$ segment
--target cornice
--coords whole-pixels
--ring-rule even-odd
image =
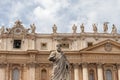
[[[27,52],[25,51],[0,51],[0,54],[27,54]]]
[[[91,51],[80,51],[79,55],[80,54],[92,54],[90,55],[94,54],[93,55],[95,54],[102,55],[120,55],[120,52],[103,52]]]
[[[33,35],[34,34],[24,35],[27,37],[32,37],[30,36],[34,37],[33,36],[36,38],[48,38],[61,37],[66,37],[71,38],[78,37],[76,38],[85,37],[97,37],[101,38],[99,37],[104,38],[116,38],[114,37],[120,38],[120,34],[116,33],[118,34],[104,33],[94,33],[90,32],[92,33],[88,32],[83,32],[85,33],[75,33],[77,34],[69,33],[58,33],[54,34],[50,33],[36,33]],[[9,34],[3,33],[5,34],[0,35],[0,38],[12,38],[13,34]]]
[[[77,54],[75,55],[79,54],[79,51],[75,50],[77,51],[64,51],[63,50],[64,54],[70,55],[74,55]],[[39,51],[38,54],[43,55],[49,55],[51,51]]]

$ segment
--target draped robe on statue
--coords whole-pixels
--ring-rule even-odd
[[[55,51],[51,52],[51,53],[49,57],[49,60],[53,62],[53,69],[52,76],[51,80],[70,80],[69,75],[69,64],[68,60],[67,60],[65,55],[64,55],[62,51],[61,52]]]

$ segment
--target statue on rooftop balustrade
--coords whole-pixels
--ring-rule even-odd
[[[57,33],[57,26],[54,24],[52,28],[53,29],[53,33]]]
[[[31,24],[33,25],[30,25],[31,29],[31,33],[35,33],[36,28],[35,24]]]
[[[3,34],[5,31],[5,29],[3,25],[0,29],[0,34]]]
[[[112,32],[110,33],[115,34],[117,33],[117,29],[115,25],[113,23]]]
[[[72,28],[74,34],[75,33],[76,33],[77,28],[78,27],[74,24]]]
[[[94,33],[97,33],[97,28],[96,24],[91,25],[93,26],[93,29]]]
[[[61,52],[61,45],[59,45],[61,44],[57,45],[57,50],[51,52],[48,59],[50,59],[48,60],[53,62],[53,68],[51,80],[70,80],[69,75],[69,63],[66,57],[63,52],[62,50]]]
[[[84,24],[82,23],[83,24],[80,26],[82,34],[84,31]]]
[[[108,22],[106,22],[103,24],[103,28],[105,34],[108,30]]]
[[[6,28],[7,33],[9,34],[11,32],[11,28]]]

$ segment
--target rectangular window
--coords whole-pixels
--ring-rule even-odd
[[[21,40],[14,40],[13,47],[14,48],[19,48],[17,49],[21,48]]]
[[[65,49],[69,49],[69,43],[62,43],[62,48]]]
[[[41,43],[41,48],[42,50],[46,50],[47,48],[47,43]]]
[[[88,47],[89,47],[93,45],[93,42],[89,42],[87,43]]]

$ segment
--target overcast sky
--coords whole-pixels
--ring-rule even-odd
[[[21,20],[24,26],[28,28],[29,26],[30,28],[30,24],[35,23],[37,30],[36,28],[36,32],[43,33],[52,33],[52,27],[55,23],[56,24],[58,28],[58,32],[72,32],[72,28],[73,24],[76,24],[78,34],[80,31],[80,26],[83,22],[84,23],[86,32],[92,32],[92,24],[95,23],[96,23],[99,30],[97,31],[102,32],[103,32],[103,23],[105,22],[109,22],[109,32],[111,32],[112,23],[113,24],[115,24],[119,32],[120,32],[120,0],[0,0],[0,26],[4,25],[6,27],[12,27],[15,21],[19,19],[20,20]]]

